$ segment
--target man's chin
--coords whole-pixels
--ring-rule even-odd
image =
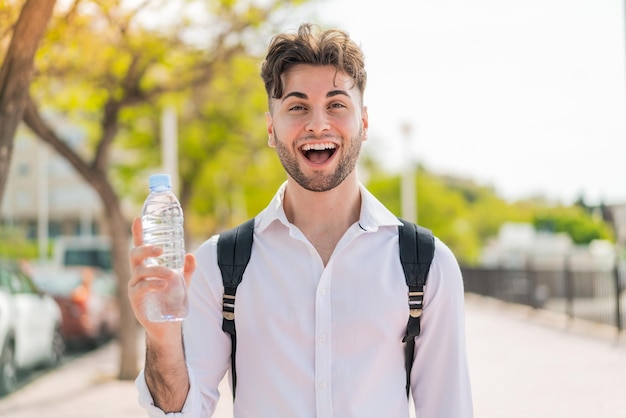
[[[314,192],[321,193],[330,191],[334,189],[340,185],[344,181],[347,176],[344,176],[343,178],[335,176],[329,176],[320,176],[313,178],[294,178],[295,181],[303,188],[309,191]]]

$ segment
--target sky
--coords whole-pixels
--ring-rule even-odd
[[[392,170],[401,167],[409,158],[436,173],[463,176],[492,187],[505,199],[515,200],[539,195],[569,204],[582,195],[589,204],[626,204],[626,88],[624,6],[619,0],[535,0],[513,1],[491,0],[436,0],[371,2],[360,0],[321,0],[309,18],[327,27],[346,29],[364,50],[368,75],[365,103],[368,107],[370,127],[366,149],[382,158],[386,167]]]

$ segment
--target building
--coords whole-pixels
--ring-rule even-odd
[[[616,242],[622,247],[620,248],[626,248],[626,204],[616,204],[614,205],[606,206],[603,215],[604,219],[608,221],[612,225],[615,235]]]
[[[17,227],[23,229],[29,239],[45,239],[65,235],[96,235],[104,232],[104,215],[100,198],[84,180],[78,175],[70,164],[45,143],[20,129],[15,140],[10,169],[1,206],[0,223],[3,227]],[[64,128],[64,137],[72,147],[77,148],[82,144],[83,138],[79,131]]]
[[[533,268],[556,269],[564,269],[566,265],[573,269],[586,270],[592,269],[607,270],[612,269],[616,260],[615,245],[608,241],[602,240],[594,240],[588,245],[576,245],[568,234],[536,231],[531,224],[523,223],[507,222],[500,227],[499,234],[483,248],[481,264],[486,267],[495,267],[517,269]]]

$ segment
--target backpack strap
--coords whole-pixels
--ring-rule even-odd
[[[408,397],[410,390],[410,378],[415,348],[415,339],[420,333],[420,318],[422,313],[424,289],[434,254],[434,237],[431,231],[416,224],[399,218],[403,225],[398,226],[400,252],[400,259],[408,288],[409,317],[405,334],[402,341],[406,343],[405,348],[406,389]]]
[[[233,399],[235,396],[236,383],[237,379],[235,364],[236,345],[235,312],[235,298],[237,286],[241,283],[245,269],[250,259],[253,238],[254,226],[254,217],[239,226],[223,232],[219,236],[217,244],[217,249],[218,265],[220,269],[224,288],[223,303],[223,317],[222,330],[231,335],[231,368],[233,391]]]

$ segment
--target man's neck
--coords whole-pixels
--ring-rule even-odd
[[[293,179],[289,179],[285,192],[284,207],[288,220],[300,229],[307,238],[317,249],[325,263],[325,265],[332,251],[347,229],[359,219],[361,203],[360,189],[354,173],[343,181],[340,185],[333,189],[325,192],[313,192],[305,189],[298,185]]]
[[[355,178],[349,177],[336,188],[325,192],[315,192],[304,189],[293,180],[289,179],[285,192],[284,203],[285,212],[289,221],[301,229],[306,229],[310,226],[339,225],[343,224],[349,226],[359,219],[361,199],[359,185]]]

